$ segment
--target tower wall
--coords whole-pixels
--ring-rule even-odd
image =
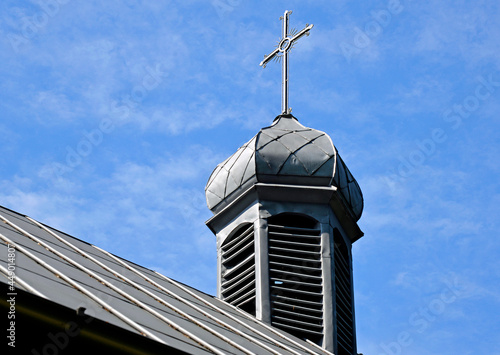
[[[217,236],[218,260],[218,297],[227,301],[223,285],[224,262],[223,249],[226,244],[239,242],[231,239],[242,229],[252,226],[253,234],[254,254],[253,261],[255,276],[254,280],[255,300],[252,307],[245,309],[261,320],[298,336],[307,338],[328,350],[340,354],[355,353],[355,339],[354,310],[352,275],[351,238],[334,211],[339,208],[332,208],[332,203],[339,203],[333,196],[336,192],[335,188],[310,187],[283,185],[257,184],[206,223]],[[349,283],[347,293],[345,281],[341,286],[336,270],[340,261],[336,259],[339,250],[335,247],[336,239],[340,238],[345,245]],[[297,234],[281,238],[278,227],[272,225],[272,221],[281,216],[287,217],[280,220],[285,234]],[[345,302],[346,294],[350,303],[351,317],[339,314],[345,310],[345,305],[340,308],[339,302]],[[294,221],[294,217],[313,220],[314,226],[301,226],[300,222]],[[308,253],[318,250],[319,263],[311,259]],[[288,262],[287,258],[297,257],[304,261],[298,263]],[[320,313],[313,307],[320,296]],[[347,327],[351,329],[348,335],[337,335]],[[351,345],[347,353],[344,348],[346,342]],[[344,290],[342,295],[337,294],[340,287]],[[318,248],[314,249],[313,243],[318,241]],[[304,242],[307,247],[301,247],[300,242]],[[319,273],[313,269],[319,265]],[[248,285],[248,293],[253,289]],[[242,274],[241,280],[248,275]],[[321,334],[315,334],[316,330]]]

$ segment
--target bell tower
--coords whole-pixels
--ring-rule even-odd
[[[218,275],[217,297],[280,329],[309,340],[338,355],[357,354],[354,311],[352,260],[352,244],[364,235],[357,224],[363,210],[363,198],[360,188],[341,158],[328,135],[323,132],[303,126],[287,111],[276,117],[272,125],[261,130],[230,157],[216,167],[205,188],[207,204],[214,215],[206,224],[217,237]]]
[[[217,237],[218,273],[217,297],[278,328],[313,342],[338,355],[357,355],[354,310],[352,265],[352,244],[364,235],[357,224],[363,210],[363,197],[358,184],[339,155],[329,136],[323,132],[303,126],[291,113],[288,103],[289,69],[289,52],[300,38],[308,35],[313,26],[308,24],[300,31],[289,30],[289,17],[292,11],[284,11],[282,37],[274,50],[259,64],[264,67],[273,59],[282,60],[282,113],[276,117],[272,125],[263,129],[229,158],[217,166],[211,175],[205,189],[207,204],[214,215],[206,224]]]

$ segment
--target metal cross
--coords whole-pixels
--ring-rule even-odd
[[[282,114],[288,114],[292,111],[288,106],[288,53],[298,39],[305,35],[309,36],[309,31],[313,28],[313,24],[306,24],[306,27],[298,33],[289,33],[288,24],[289,26],[289,16],[293,12],[287,10],[279,20],[283,20],[283,35],[276,49],[268,55],[265,55],[263,60],[260,64],[264,69],[270,60],[282,57]]]

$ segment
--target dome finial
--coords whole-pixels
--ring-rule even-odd
[[[259,64],[264,68],[271,59],[282,59],[282,115],[291,114],[291,108],[288,107],[288,53],[294,45],[298,39],[305,35],[309,36],[309,31],[313,28],[313,24],[307,24],[304,29],[297,33],[293,30],[289,34],[289,15],[293,12],[287,10],[281,18],[283,21],[283,31],[282,38],[279,42],[276,49],[268,55],[265,55],[264,60]]]

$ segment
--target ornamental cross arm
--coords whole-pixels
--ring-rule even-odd
[[[313,28],[313,24],[306,24],[306,27],[297,33],[289,33],[289,15],[293,12],[287,10],[280,19],[283,20],[283,28],[282,37],[277,46],[270,54],[264,56],[264,58],[260,64],[264,69],[268,62],[277,58],[282,58],[282,114],[287,114],[291,112],[291,110],[288,106],[288,54],[296,41],[305,35],[307,36],[311,33],[308,32]]]
[[[262,66],[264,68],[266,67],[267,63],[276,57],[276,55],[278,55],[280,51],[279,48],[276,48],[274,51],[267,55],[264,55],[264,59],[261,61],[260,66]]]

